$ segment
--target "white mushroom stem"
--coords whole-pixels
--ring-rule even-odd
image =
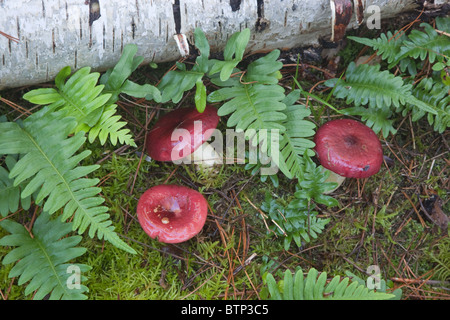
[[[190,155],[184,158],[182,162],[192,163],[199,166],[203,168],[210,168],[218,164],[222,164],[224,159],[220,156],[212,145],[206,142],[205,142]]]
[[[330,173],[326,181],[324,182],[333,182],[338,184],[336,187],[331,190],[324,192],[324,194],[328,194],[331,193],[340,187],[341,184],[345,181],[345,177],[341,176],[334,172],[323,167],[322,168],[323,172],[327,171]]]

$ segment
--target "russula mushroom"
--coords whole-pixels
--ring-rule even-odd
[[[180,108],[170,112],[161,117],[147,134],[146,145],[146,149],[149,156],[156,161],[176,161],[186,159],[190,160],[197,164],[199,163],[206,166],[211,166],[221,161],[217,153],[212,146],[206,142],[212,135],[214,130],[217,126],[220,119],[214,106],[207,105],[203,113],[199,113],[195,107]]]
[[[340,176],[351,178],[365,178],[375,174],[379,171],[383,160],[383,153],[380,141],[374,131],[359,121],[348,119],[340,119],[327,122],[318,129],[314,138],[316,154],[322,166]]]
[[[345,36],[346,29],[349,24],[350,23],[353,11],[353,5],[351,0],[330,0],[330,4],[332,16],[332,30],[331,41],[334,42],[341,40]]]
[[[203,195],[197,191],[184,186],[174,185],[159,185],[151,188],[144,192],[138,201],[137,212],[139,222],[144,231],[152,238],[164,243],[179,243],[189,240],[200,232],[204,225],[206,220],[208,207],[207,202]]]

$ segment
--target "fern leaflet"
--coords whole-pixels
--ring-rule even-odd
[[[51,300],[62,299],[86,299],[85,293],[89,289],[85,286],[80,284],[69,286],[71,273],[67,271],[70,266],[74,266],[71,261],[85,253],[87,249],[75,246],[82,240],[82,236],[68,236],[72,229],[71,223],[66,223],[57,219],[51,220],[49,215],[44,212],[37,217],[32,229],[32,237],[25,227],[18,223],[10,220],[1,221],[0,226],[11,234],[0,239],[0,245],[17,247],[8,253],[1,262],[5,265],[17,262],[10,272],[9,277],[18,277],[18,285],[29,282],[25,290],[25,296],[35,292],[33,299],[41,301],[48,293]],[[91,267],[81,264],[74,265],[82,272],[88,271]]]
[[[417,121],[426,115],[430,126],[431,124],[436,132],[443,133],[450,125],[450,97],[448,94],[450,87],[441,82],[437,82],[430,78],[424,78],[413,88],[413,95],[419,100],[428,105],[436,111],[436,115],[428,113],[428,114],[414,105],[408,105],[405,109],[405,111],[412,110],[412,120]]]
[[[19,205],[25,210],[29,210],[31,203],[31,196],[28,196],[21,199],[21,190],[25,187],[25,182],[15,186],[14,184],[14,180],[9,177],[9,174],[17,162],[16,155],[8,155],[5,159],[6,168],[1,166],[0,167],[0,213],[4,218],[8,213],[18,211]]]
[[[402,44],[406,37],[403,33],[399,34],[398,31],[394,32],[388,31],[386,34],[382,33],[379,38],[373,39],[352,36],[348,36],[348,38],[354,41],[365,45],[370,47],[374,49],[381,58],[386,61],[390,64],[395,64],[397,61],[397,57],[400,52]]]
[[[423,62],[427,57],[431,64],[435,62],[437,57],[442,55],[446,56],[450,56],[450,37],[438,34],[432,26],[426,23],[421,24],[425,31],[413,30],[408,36],[408,40],[404,42],[401,49],[396,58],[398,62],[406,57],[410,57],[415,59],[419,58]]]
[[[282,112],[286,115],[286,119],[282,122],[286,129],[285,133],[281,133],[279,144],[280,153],[278,166],[283,173],[289,178],[298,177],[302,175],[303,162],[303,156],[305,152],[310,156],[314,155],[313,149],[315,145],[314,142],[308,139],[314,135],[315,123],[304,119],[312,113],[302,105],[296,105],[295,103],[300,97],[300,90],[294,90],[286,96],[283,102],[287,107]]]

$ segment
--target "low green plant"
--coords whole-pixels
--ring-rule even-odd
[[[329,173],[328,171],[323,171],[320,166],[316,166],[309,157],[305,155],[305,165],[303,170],[302,179],[299,179],[294,198],[285,203],[280,199],[274,199],[270,193],[266,192],[265,200],[261,206],[261,210],[267,213],[273,223],[269,229],[279,236],[284,238],[284,249],[288,251],[293,240],[298,247],[302,247],[302,242],[309,242],[313,239],[317,238],[330,220],[318,217],[317,206],[319,203],[328,207],[338,206],[337,200],[323,193],[336,187],[336,183],[325,182]]]
[[[395,115],[406,116],[409,112],[413,121],[417,121],[425,116],[434,130],[442,133],[450,126],[450,99],[448,94],[450,87],[447,76],[450,53],[450,38],[446,35],[450,30],[450,18],[436,18],[436,29],[427,23],[420,24],[424,31],[414,29],[407,35],[403,32],[388,32],[375,39],[355,37],[349,37],[349,39],[373,48],[384,63],[375,65],[363,64],[357,66],[353,62],[349,64],[345,73],[345,77],[327,80],[326,84],[333,89],[333,96],[355,106],[340,110],[344,114],[358,116],[377,133],[381,132],[384,137],[397,132],[394,126]]]
[[[266,287],[265,286],[261,295],[272,300],[384,300],[396,298],[393,294],[369,290],[365,285],[361,284],[357,281],[351,281],[350,277],[346,277],[342,278],[339,276],[332,277],[331,281],[327,281],[327,273],[323,272],[319,274],[317,270],[313,268],[309,270],[305,277],[302,269],[300,267],[293,276],[291,270],[286,270],[283,279],[277,282],[271,273],[267,273],[263,276]]]
[[[62,288],[66,264],[61,264],[80,256],[85,250],[70,248],[80,242],[80,236],[60,239],[70,231],[76,231],[80,234],[86,233],[92,238],[102,239],[129,253],[137,253],[116,232],[101,193],[101,188],[97,186],[99,179],[89,177],[100,165],[81,165],[90,156],[91,151],[85,148],[87,139],[92,143],[98,138],[102,145],[108,142],[115,146],[118,142],[136,146],[129,130],[124,128],[126,124],[117,113],[115,103],[120,93],[133,94],[142,97],[159,98],[159,91],[151,85],[138,85],[126,79],[141,62],[143,58],[132,58],[136,52],[136,46],[130,45],[124,48],[124,53],[116,67],[107,72],[102,78],[104,84],[98,84],[100,73],[90,73],[90,68],[84,67],[70,76],[70,67],[62,68],[55,80],[55,88],[36,89],[26,93],[23,98],[34,104],[44,105],[37,111],[22,121],[7,121],[3,118],[0,124],[0,155],[4,156],[4,166],[0,167],[0,213],[4,217],[20,208],[28,210],[32,202],[41,209],[33,228],[34,236],[27,240],[24,228],[8,219],[0,225],[12,234],[1,239],[1,245],[20,246],[3,259],[3,265],[22,259],[10,272],[9,277],[21,276],[19,284],[30,281],[25,294],[37,289],[34,299],[42,299],[46,294],[50,294],[50,298],[85,298],[85,290],[67,292]],[[52,269],[53,277],[48,281],[44,278],[50,273],[43,270],[44,259],[46,268]],[[49,218],[59,212],[59,218]],[[77,254],[71,254],[75,250]]]
[[[80,283],[86,278],[82,274],[90,269],[88,265],[71,263],[72,260],[77,258],[85,253],[87,249],[80,247],[75,247],[82,241],[82,236],[68,236],[72,229],[72,223],[64,222],[59,219],[52,219],[49,214],[39,214],[30,233],[23,225],[8,219],[1,221],[0,226],[11,234],[0,239],[0,245],[17,247],[7,254],[2,261],[4,265],[16,263],[9,273],[9,277],[18,277],[18,285],[27,284],[24,294],[29,295],[35,291],[33,298],[39,300],[49,294],[49,299],[86,299],[87,287]]]

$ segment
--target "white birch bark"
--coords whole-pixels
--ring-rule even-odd
[[[174,17],[173,0],[98,0],[100,15],[96,20],[90,19],[90,5],[83,0],[0,0],[0,31],[19,39],[18,43],[0,35],[0,89],[40,83],[52,80],[60,69],[68,65],[74,71],[85,66],[90,66],[94,70],[103,71],[112,66],[118,61],[123,47],[128,43],[134,43],[139,47],[138,55],[145,56],[145,63],[177,60],[181,56],[173,37],[179,29],[191,41],[195,27],[201,27],[206,34],[213,51],[223,49],[227,39],[235,32],[247,27],[253,32],[249,44],[249,51],[283,49],[316,44],[321,36],[329,39],[331,32],[331,12],[329,0],[179,0],[174,2],[179,5],[179,20]],[[367,0],[367,5],[377,5],[381,10],[381,18],[388,18],[415,7],[414,0]],[[352,18],[349,28],[357,27],[356,19]]]

